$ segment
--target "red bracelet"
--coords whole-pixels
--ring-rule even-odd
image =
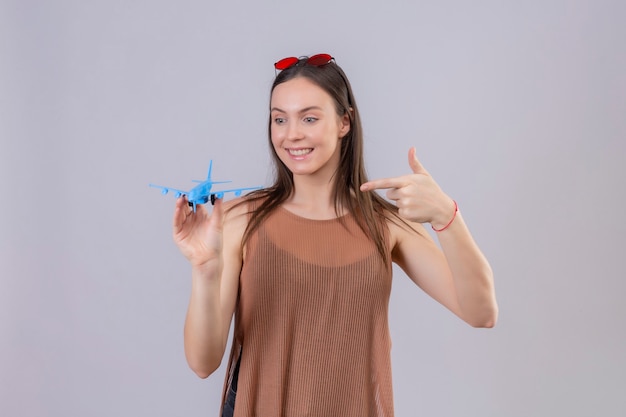
[[[434,228],[431,223],[431,227],[435,232],[439,232],[443,231],[449,227],[452,223],[456,217],[458,210],[458,206],[455,200],[453,200],[455,207],[454,213],[452,219],[443,227],[439,229]]]

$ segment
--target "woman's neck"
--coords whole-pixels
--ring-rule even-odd
[[[336,212],[335,201],[333,194],[334,183],[328,180],[320,181],[310,176],[302,177],[294,176],[294,191],[284,204],[285,208],[300,216],[315,219],[328,219],[335,218],[344,214],[341,206],[339,214]]]

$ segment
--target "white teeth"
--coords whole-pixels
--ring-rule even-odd
[[[296,149],[298,150],[290,149],[288,150],[290,154],[296,156],[301,156],[309,153],[313,150],[309,148],[310,149]]]

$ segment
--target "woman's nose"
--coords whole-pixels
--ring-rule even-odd
[[[288,139],[293,140],[303,139],[301,138],[303,137],[302,132],[298,123],[289,123],[287,130],[287,135]]]

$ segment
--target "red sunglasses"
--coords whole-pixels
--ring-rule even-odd
[[[289,68],[301,62],[306,65],[319,66],[325,65],[329,63],[335,59],[330,54],[317,54],[310,57],[303,57],[299,58],[295,57],[290,57],[284,58],[280,60],[274,64],[276,70],[284,70]]]

